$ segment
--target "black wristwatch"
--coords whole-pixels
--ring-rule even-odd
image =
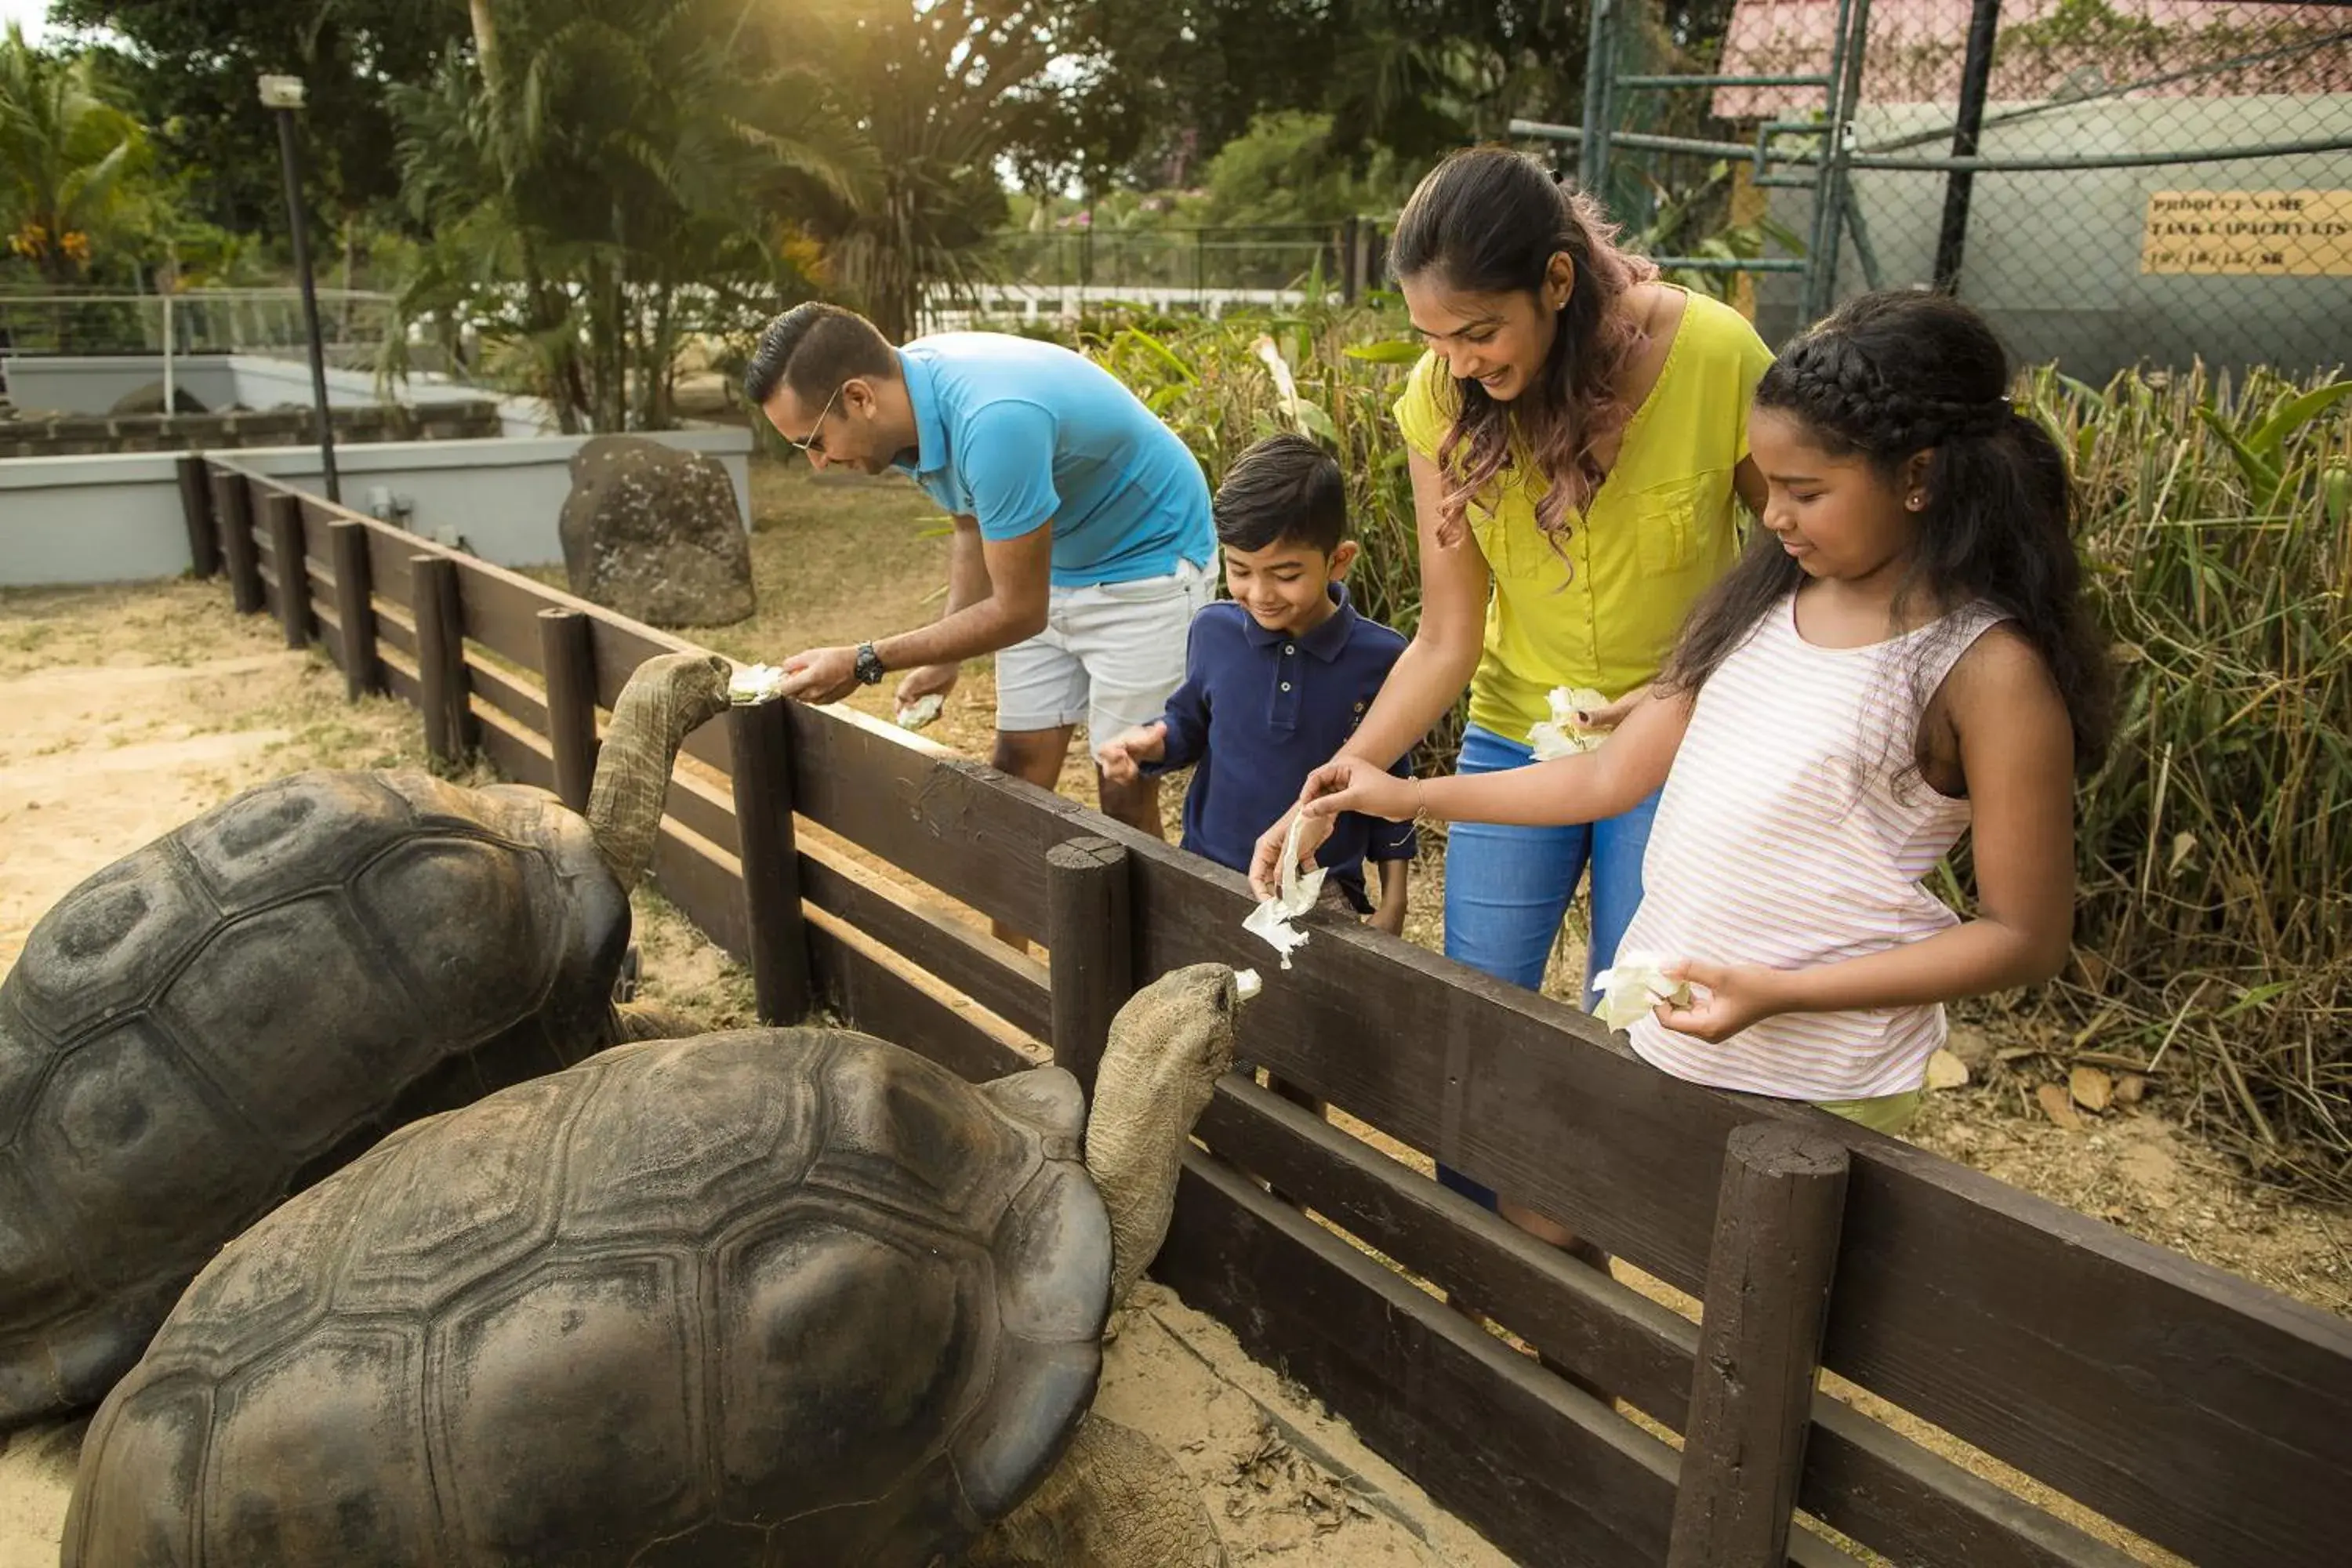
[[[886,672],[884,665],[877,653],[873,643],[869,641],[857,645],[854,669],[856,678],[859,683],[869,686],[878,684],[883,679]]]

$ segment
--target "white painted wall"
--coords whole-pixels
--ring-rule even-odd
[[[174,576],[192,566],[178,492],[174,452],[0,460],[0,586],[147,580]],[[343,504],[368,512],[373,491],[409,504],[408,528],[429,537],[460,538],[473,552],[502,566],[560,563],[559,513],[570,489],[569,460],[590,437],[557,436],[406,443],[370,443],[336,448]],[[749,430],[730,427],[649,433],[666,446],[712,455],[726,468],[736,493],[739,513],[749,528]],[[317,448],[251,448],[221,455],[224,460],[323,496]]]

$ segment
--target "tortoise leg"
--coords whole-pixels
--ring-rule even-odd
[[[962,1560],[964,1568],[1225,1568],[1228,1555],[1194,1485],[1165,1450],[1132,1429],[1091,1415],[1084,1421],[1061,1461],[1028,1499],[982,1537]]]

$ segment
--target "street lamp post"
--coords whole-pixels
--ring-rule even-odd
[[[340,503],[339,479],[335,462],[329,398],[324,373],[322,340],[312,271],[307,243],[307,222],[300,187],[294,116],[304,104],[304,84],[299,77],[265,74],[258,79],[262,104],[276,114],[278,124],[283,179],[291,232],[293,254],[304,307],[314,404],[326,493],[331,501]]]

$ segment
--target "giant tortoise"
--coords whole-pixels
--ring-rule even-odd
[[[393,1127],[637,1036],[611,1001],[630,929],[629,891],[648,866],[671,766],[684,735],[726,706],[730,666],[712,656],[677,654],[640,666],[617,701],[585,821],[542,791],[512,786],[465,790],[419,772],[307,772],[260,785],[197,817],[81,882],[37,924],[0,991],[0,1428],[95,1402],[133,1361],[187,1282],[216,1248],[291,1192],[349,1160]]]
[[[1073,1076],[1047,1066],[973,1086],[913,1051],[845,1029],[751,1029],[615,1047],[577,1066],[399,1131],[236,1239],[200,1275],[90,1426],[66,1529],[62,1568],[446,1568],[529,1564],[917,1568],[932,1563],[1190,1568],[1223,1560],[1204,1509],[1171,1459],[1132,1432],[1090,1417],[1106,1321],[1164,1239],[1188,1134],[1234,1053],[1234,972],[1206,963],[1168,973],[1130,1001],[1113,1024],[1090,1120]]]

